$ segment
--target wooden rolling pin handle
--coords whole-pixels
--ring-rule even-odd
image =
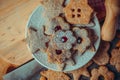
[[[119,16],[120,8],[120,0],[105,0],[106,14],[105,22],[104,23],[102,27],[101,34],[102,40],[108,41],[112,41],[114,39],[116,32],[116,25],[115,27],[117,20],[116,22],[117,18],[118,14]]]

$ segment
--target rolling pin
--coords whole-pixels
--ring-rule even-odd
[[[105,0],[106,15],[105,21],[103,25],[101,30],[101,34],[102,40],[107,41],[112,41],[114,39],[116,32],[116,24],[117,18],[119,14],[120,10],[120,0]]]

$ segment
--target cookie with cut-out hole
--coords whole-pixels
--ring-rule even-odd
[[[74,24],[88,24],[90,22],[91,16],[93,12],[93,10],[88,4],[88,0],[81,0],[83,1],[79,0],[70,0],[70,1],[67,6],[63,9],[65,14],[65,17],[69,23]]]
[[[74,34],[75,32],[76,40],[77,40],[75,46],[73,48],[78,50],[78,54],[80,55],[84,53],[89,46],[91,45],[91,41],[88,35],[88,31],[84,28],[81,28],[81,29],[77,27],[75,27],[74,29],[73,27]]]
[[[114,73],[108,70],[108,68],[104,66],[100,66],[97,70],[96,68],[91,71],[91,76],[90,80],[99,80],[100,75],[101,76],[105,79],[103,80],[114,80]]]
[[[66,50],[58,49],[50,45],[49,46],[47,50],[48,56],[48,62],[50,63],[54,63],[58,65],[58,69],[61,70],[63,70],[65,66],[65,65],[69,63],[69,64],[74,65],[74,61],[72,59],[72,52],[71,54],[70,50]]]
[[[73,34],[73,32],[69,30],[65,31],[63,30],[59,30],[59,31],[55,33],[52,37],[52,40],[51,41],[53,46],[57,48],[57,49],[64,50],[69,50],[74,46],[71,44],[74,44],[76,40],[76,38]]]

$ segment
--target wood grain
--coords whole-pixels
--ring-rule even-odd
[[[26,24],[31,13],[40,3],[40,0],[0,0],[0,57],[4,59],[6,61],[13,64],[20,65],[31,59],[32,59],[31,53],[28,50],[26,45],[25,36],[25,30]]]

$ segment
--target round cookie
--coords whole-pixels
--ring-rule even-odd
[[[65,16],[68,22],[72,24],[88,24],[91,18],[91,13],[92,15],[93,10],[88,4],[88,0],[81,0],[83,1],[79,0],[70,0],[70,1],[67,6],[63,9],[65,14]]]
[[[108,68],[104,66],[100,66],[99,69],[96,69],[96,68],[91,71],[91,76],[90,80],[99,80],[99,77],[102,76],[103,76],[104,80],[114,80],[114,73],[112,73],[112,72],[108,70]]]
[[[73,28],[73,30],[75,34],[76,38],[77,36],[77,41],[74,47],[73,48],[78,50],[78,54],[80,54],[80,55],[85,52],[86,49],[90,46],[91,42],[89,36],[88,38],[88,33],[86,29],[82,28],[81,29],[77,27]]]

